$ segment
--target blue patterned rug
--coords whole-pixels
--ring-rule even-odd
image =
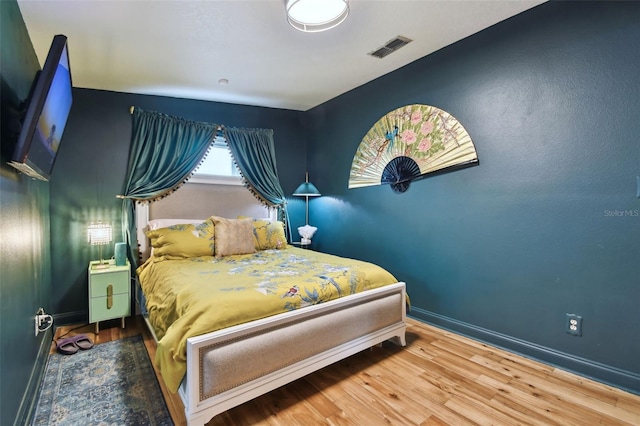
[[[142,337],[139,335],[94,346],[92,349],[80,351],[72,355],[51,354],[47,364],[34,419],[33,425],[173,425],[145,347]]]

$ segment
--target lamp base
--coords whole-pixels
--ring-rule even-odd
[[[91,266],[93,270],[108,269],[110,268],[110,264],[107,260],[106,264],[105,262],[101,260],[100,263]]]
[[[311,243],[311,239],[317,230],[318,228],[307,224],[307,225],[299,227],[298,226],[298,231],[301,237],[301,242],[304,244],[309,244]]]

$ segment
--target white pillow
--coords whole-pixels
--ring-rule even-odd
[[[148,221],[148,225],[148,230],[154,230],[162,228],[176,225],[181,224],[191,224],[196,225],[204,222],[206,219],[156,219]]]

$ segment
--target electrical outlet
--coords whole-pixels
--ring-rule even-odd
[[[53,323],[53,319],[51,315],[46,314],[43,308],[40,308],[36,314],[34,319],[35,325],[35,336],[38,336],[38,334],[45,331],[51,327]]]
[[[574,314],[567,313],[566,316],[565,331],[569,334],[577,336],[582,336],[582,317],[578,315]]]

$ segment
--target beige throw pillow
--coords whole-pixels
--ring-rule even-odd
[[[256,253],[253,233],[253,223],[252,219],[228,219],[212,215],[211,219],[215,225],[215,256],[220,257],[232,255]]]

